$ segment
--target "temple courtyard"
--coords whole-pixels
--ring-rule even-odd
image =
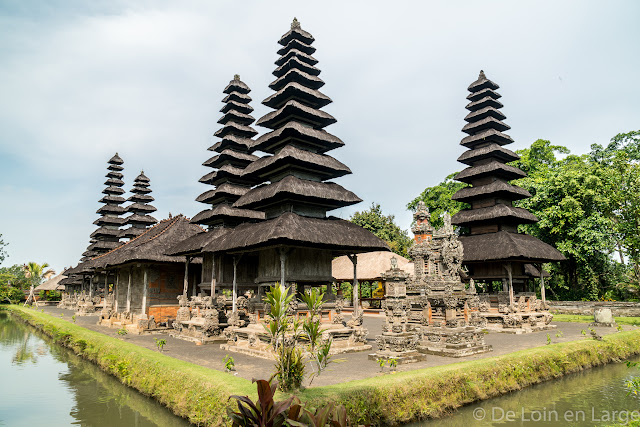
[[[93,316],[77,316],[75,324],[150,349],[157,351],[154,339],[165,339],[166,343],[162,354],[208,368],[225,371],[223,359],[228,353],[235,361],[235,372],[229,373],[247,379],[268,379],[274,372],[273,361],[225,351],[220,348],[220,344],[197,345],[191,342],[173,338],[168,335],[137,335],[129,334],[123,337],[118,335],[118,330],[97,324],[99,315]],[[496,332],[487,332],[485,339],[487,344],[493,346],[493,351],[459,358],[428,355],[425,361],[398,365],[395,371],[399,372],[445,365],[460,362],[494,357],[521,350],[548,345],[548,334],[552,343],[558,343],[591,339],[588,332],[589,324],[572,322],[556,322],[552,322],[558,329],[522,334],[512,334]],[[364,316],[363,325],[369,332],[367,341],[373,348],[369,351],[335,355],[326,371],[312,380],[312,386],[322,386],[341,383],[366,378],[392,374],[392,370],[387,364],[382,372],[377,362],[368,359],[368,355],[377,352],[375,336],[381,334],[385,319],[383,314],[369,314]],[[71,321],[74,311],[50,306],[40,307],[45,313]],[[600,336],[617,333],[617,329],[612,327],[593,327]],[[625,331],[638,327],[622,325]],[[307,374],[304,385],[308,386],[309,379]],[[587,330],[587,336],[583,335],[582,330]]]

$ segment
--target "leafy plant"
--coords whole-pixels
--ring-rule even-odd
[[[395,373],[396,367],[397,369],[398,362],[397,358],[390,358],[388,361],[390,367]]]
[[[632,394],[636,396],[640,394],[640,377],[633,377],[625,383],[628,390],[626,395],[630,395]],[[638,367],[639,363],[635,362],[627,361],[626,364],[628,368]]]
[[[381,371],[382,373],[387,362],[386,360],[382,358],[379,358],[375,360],[379,365],[381,369]]]
[[[551,337],[549,333],[547,333],[546,336],[547,341],[547,345],[551,344],[551,341],[552,343]]]
[[[235,369],[235,362],[232,356],[227,355],[223,358],[223,362],[225,367],[226,372],[234,371]]]
[[[249,426],[268,427],[283,426],[286,419],[285,412],[290,409],[294,398],[291,397],[286,400],[278,402],[274,401],[275,392],[278,385],[275,381],[272,385],[269,381],[263,380],[252,380],[257,384],[258,400],[255,404],[248,396],[241,396],[233,395],[229,397],[237,400],[238,412],[234,412],[230,407],[227,413],[233,424],[231,425],[240,427]]]
[[[562,331],[557,331],[555,335],[556,338],[560,338],[564,336],[562,335],[564,335]]]
[[[581,333],[583,336],[586,336],[586,333],[587,331],[583,329],[582,328]]]
[[[301,349],[291,345],[282,345],[279,349],[276,356],[276,373],[280,390],[287,391],[294,389],[299,388],[303,382],[305,370],[304,357]]]
[[[595,340],[601,341],[603,339],[593,328],[589,328],[589,332],[590,332],[592,338]]]
[[[124,327],[120,329],[117,332],[117,334],[123,337],[127,335],[128,333],[128,332]]]
[[[163,347],[166,345],[166,341],[167,340],[163,339],[154,338],[155,343],[159,351],[161,352],[163,351]]]
[[[622,325],[617,325],[616,328],[617,332],[622,332],[623,330],[623,329]]]
[[[76,315],[74,315],[76,314],[72,315],[72,320],[74,324],[76,321]]]

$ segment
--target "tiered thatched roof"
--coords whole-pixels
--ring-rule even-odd
[[[135,178],[133,189],[131,190],[132,196],[126,200],[132,203],[125,209],[132,214],[124,220],[124,224],[131,226],[120,232],[120,237],[130,239],[134,238],[145,232],[148,227],[159,222],[149,214],[158,210],[149,203],[155,200],[150,194],[152,191],[150,188],[150,181],[143,171]]]
[[[513,260],[535,262],[557,261],[565,258],[556,249],[531,236],[516,233],[518,224],[535,223],[538,219],[525,209],[512,206],[512,202],[530,197],[529,192],[508,182],[527,176],[524,172],[505,163],[520,159],[517,154],[503,147],[514,141],[503,132],[511,128],[501,121],[506,117],[499,110],[503,105],[497,100],[502,96],[495,91],[500,87],[487,78],[481,70],[479,78],[468,87],[470,94],[467,98],[470,102],[466,107],[470,112],[465,118],[467,123],[462,130],[468,134],[460,143],[469,149],[457,159],[468,166],[455,177],[456,180],[472,185],[455,192],[453,199],[471,204],[471,209],[462,210],[453,216],[452,223],[469,229],[469,235],[459,238],[464,247],[464,263]]]
[[[251,90],[236,74],[233,79],[223,91],[227,95],[222,101],[226,104],[221,110],[224,114],[218,122],[224,126],[213,134],[222,139],[208,150],[218,153],[206,161],[202,165],[215,169],[201,178],[200,182],[217,187],[201,194],[196,200],[211,206],[197,214],[191,221],[195,224],[207,225],[211,228],[222,226],[234,226],[242,222],[260,220],[264,218],[263,213],[230,206],[258,182],[244,173],[245,167],[259,158],[252,154],[252,137],[258,133],[250,126],[255,120],[249,113],[254,109],[248,104],[251,100],[248,94]]]
[[[108,161],[106,188],[101,192],[106,195],[100,199],[100,203],[105,203],[97,212],[101,216],[94,222],[99,228],[91,234],[91,243],[87,249],[83,254],[85,260],[109,251],[119,246],[120,232],[120,227],[125,220],[120,216],[126,211],[121,205],[126,201],[121,195],[125,192],[121,187],[125,184],[122,180],[123,161],[117,153]]]

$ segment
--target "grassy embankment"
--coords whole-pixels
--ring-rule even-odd
[[[553,321],[562,322],[592,323],[594,319],[593,315],[580,315],[558,314],[554,314]],[[621,325],[625,325],[640,326],[640,317],[613,317],[617,324]]]
[[[296,394],[314,407],[335,401],[347,408],[351,423],[398,424],[429,417],[437,417],[465,404],[495,396],[590,367],[626,358],[640,352],[640,330],[612,334],[600,342],[589,339],[544,346],[486,359],[454,363],[449,365],[398,373],[329,386],[307,389]],[[254,388],[249,381],[220,372],[177,360],[153,351],[79,327],[66,321],[33,310],[12,306],[11,310],[76,352],[93,361],[125,383],[158,400],[179,415],[204,425],[218,425],[223,423],[229,394],[255,395]]]

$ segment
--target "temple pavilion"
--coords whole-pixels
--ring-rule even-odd
[[[467,135],[460,144],[468,149],[457,160],[468,167],[456,175],[455,179],[470,185],[454,194],[453,199],[470,204],[472,208],[459,211],[453,216],[452,223],[468,230],[459,238],[464,248],[464,265],[468,268],[469,274],[474,280],[487,282],[500,281],[504,282],[504,290],[509,292],[512,305],[514,288],[518,291],[525,291],[532,271],[542,273],[541,263],[565,260],[561,253],[551,246],[532,236],[518,232],[518,225],[538,222],[537,217],[525,209],[514,206],[513,202],[531,197],[528,191],[510,183],[511,180],[526,177],[525,172],[506,163],[520,159],[518,155],[504,147],[514,141],[504,132],[511,128],[502,121],[507,117],[499,110],[503,105],[499,100],[498,85],[486,77],[482,70],[477,80],[468,87],[470,94],[466,97],[470,102],[465,108],[471,112],[465,117],[466,124],[462,129]],[[542,286],[542,297],[544,302],[544,286]],[[534,264],[537,268],[533,270],[529,264]]]

